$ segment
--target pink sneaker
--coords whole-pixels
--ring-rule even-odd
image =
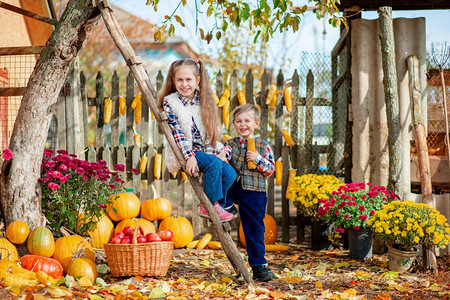
[[[216,204],[215,203],[214,208],[218,214],[222,222],[233,220],[234,215],[224,210],[224,208],[220,206],[220,205],[217,201]],[[200,211],[199,215],[202,217],[204,217],[210,219],[210,217],[207,211],[203,205],[204,204],[200,204]]]

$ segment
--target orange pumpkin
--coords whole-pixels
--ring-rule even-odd
[[[98,221],[94,228],[87,231],[87,233],[91,239],[91,243],[94,248],[103,248],[104,243],[108,243],[111,239],[114,232],[114,225],[108,215],[103,215]],[[79,215],[77,223],[77,231],[79,232],[80,227],[90,218],[86,219],[85,214],[83,213]]]
[[[0,238],[0,260],[17,261],[19,258],[17,248],[9,241],[5,238]]]
[[[35,227],[29,235],[27,243],[27,247],[30,254],[39,255],[47,257],[51,257],[55,250],[55,244],[54,237],[52,233],[48,228],[44,227]]]
[[[173,234],[172,242],[174,243],[174,248],[180,248],[184,247],[193,241],[193,228],[191,223],[186,218],[179,216],[171,216],[162,220],[159,226],[159,231],[164,230],[171,230]]]
[[[9,241],[15,244],[23,244],[27,239],[30,232],[30,230],[28,226],[25,222],[18,220],[11,222],[7,227],[6,232],[6,236]]]
[[[71,262],[67,271],[67,274],[74,277],[80,277],[84,276],[86,277],[94,284],[96,279],[98,275],[97,270],[95,263],[91,260],[86,258],[76,258]]]
[[[146,219],[150,221],[159,220],[163,220],[164,218],[169,217],[172,211],[172,205],[170,201],[166,198],[161,197],[159,198],[151,199],[147,200],[142,203],[141,212],[142,216]]]
[[[265,239],[265,244],[274,244],[276,240],[277,236],[277,225],[275,219],[271,216],[267,214],[266,214],[264,219],[265,231],[264,237]],[[239,230],[239,236],[240,240],[244,246],[245,248],[246,246],[245,237],[244,235],[242,223],[240,223]]]
[[[136,218],[132,219],[127,219],[123,220],[117,224],[115,228],[115,232],[122,232],[125,227],[129,226],[135,229],[138,225],[142,227],[144,234],[145,235],[149,233],[155,233],[156,229],[154,225],[149,221],[145,219],[141,218]]]
[[[112,220],[117,222],[126,219],[131,219],[139,216],[141,203],[138,197],[132,193],[120,193],[112,196],[108,199],[109,203],[106,209],[108,215]]]
[[[73,259],[72,256],[79,251],[84,251],[85,257],[95,262],[95,255],[93,249],[87,240],[81,236],[77,235],[71,235],[62,237],[56,240],[55,246],[55,250],[53,256],[54,259],[58,260],[61,264],[63,268],[65,273],[67,273],[68,268]]]

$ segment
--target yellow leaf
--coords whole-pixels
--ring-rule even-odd
[[[343,262],[341,263],[337,263],[332,267],[335,269],[336,269],[343,267],[347,267],[351,265],[347,262]]]
[[[315,287],[321,289],[322,289],[323,286],[321,282],[320,281],[316,281],[315,283]]]
[[[57,298],[68,297],[72,297],[72,292],[68,289],[64,287],[53,288],[49,287],[47,290],[49,294],[53,297]]]
[[[371,299],[374,300],[390,300],[393,298],[387,293],[381,293],[379,294],[373,298]]]
[[[208,260],[204,260],[200,262],[201,265],[208,266],[210,265],[210,261]]]
[[[355,289],[351,288],[346,290],[341,294],[341,299],[350,299],[350,297],[355,296],[357,296],[358,292]]]
[[[82,276],[78,281],[81,286],[86,287],[92,286],[93,284],[89,278],[85,276]]]
[[[277,291],[273,291],[268,294],[275,299],[286,299],[288,298],[287,294]]]
[[[369,273],[362,270],[358,270],[355,274],[356,277],[365,278],[370,278],[372,277]]]
[[[224,276],[221,278],[221,282],[224,283],[228,284],[233,281],[231,280],[233,279],[228,278],[230,277]]]
[[[324,273],[322,270],[317,270],[316,275],[316,276],[321,277],[325,274]]]
[[[195,292],[193,296],[192,295],[193,299],[199,299],[200,298],[200,294],[197,292]]]

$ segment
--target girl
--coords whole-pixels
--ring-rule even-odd
[[[198,60],[187,59],[174,61],[169,69],[164,87],[160,96],[158,106],[166,112],[169,124],[176,143],[180,149],[186,161],[186,172],[191,176],[200,170],[203,174],[203,185],[205,192],[223,222],[233,219],[233,212],[237,212],[234,205],[224,208],[227,192],[235,180],[237,175],[233,168],[228,164],[227,159],[231,154],[231,148],[219,143],[220,135],[217,108],[214,100],[209,78],[202,62]],[[170,172],[175,172],[181,168],[169,145],[165,149],[165,160]],[[209,218],[206,210],[200,203],[200,215]]]

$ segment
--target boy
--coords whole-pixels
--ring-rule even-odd
[[[231,206],[231,201],[239,205],[239,211],[247,246],[248,261],[253,271],[253,279],[256,281],[269,281],[275,277],[271,271],[267,266],[267,261],[265,258],[265,251],[264,236],[265,230],[264,221],[266,210],[267,201],[266,186],[266,177],[270,176],[274,171],[274,164],[273,151],[269,143],[259,138],[255,138],[256,152],[247,151],[247,139],[255,137],[253,136],[255,129],[260,125],[259,110],[254,104],[245,104],[236,108],[233,112],[233,124],[239,137],[227,140],[232,149],[231,154],[230,164],[236,171],[238,175],[237,179],[229,190],[227,196],[227,201]],[[256,163],[257,169],[249,169],[247,165],[248,160]]]

